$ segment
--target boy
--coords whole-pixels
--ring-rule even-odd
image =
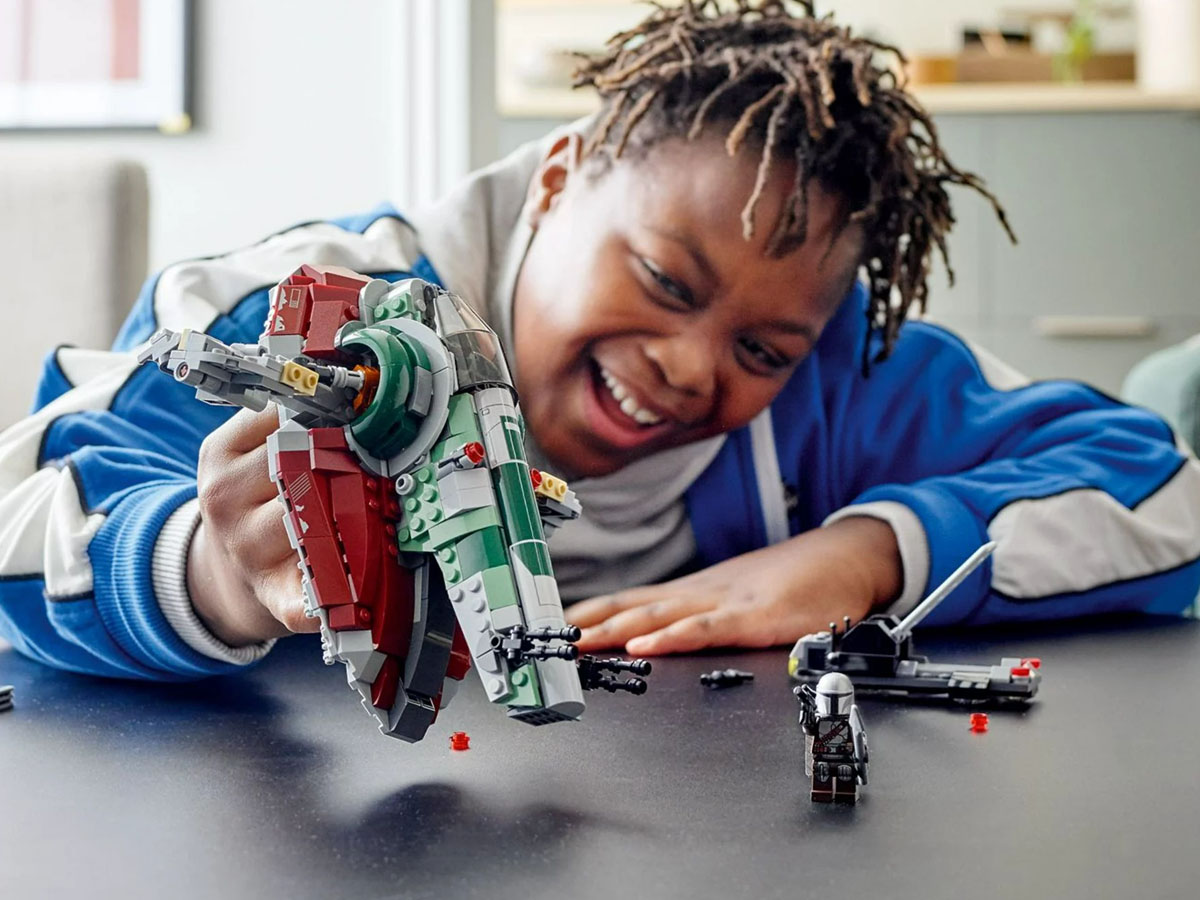
[[[1200,466],[1179,449],[1161,421],[1071,382],[1027,385],[941,328],[904,321],[912,303],[924,304],[930,260],[952,223],[946,183],[990,193],[945,158],[925,114],[873,59],[883,48],[776,2],[741,2],[732,8],[699,2],[657,11],[583,67],[580,81],[600,89],[601,113],[481,172],[411,226],[393,213],[297,227],[240,252],[171,267],[150,282],[116,343],[125,352],[162,326],[203,328],[224,341],[255,341],[265,314],[267,290],[302,263],[337,265],[393,279],[412,273],[441,283],[480,307],[505,343],[527,423],[531,461],[571,478],[586,512],[551,543],[564,599],[583,599],[567,615],[585,628],[582,649],[620,646],[637,655],[787,643],[833,619],[887,607],[902,613],[988,538],[999,542],[996,554],[929,618],[939,623],[1032,619],[1120,609],[1179,611],[1194,600],[1200,580]],[[264,441],[277,419],[199,406],[182,387],[123,355],[60,351],[39,392],[39,412],[2,436],[0,451],[0,626],[19,649],[49,663],[89,673],[167,679],[225,672],[263,656],[274,638],[305,629],[296,568],[267,473]]]

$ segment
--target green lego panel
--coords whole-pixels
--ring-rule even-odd
[[[460,569],[468,575],[498,566],[508,566],[507,548],[502,531],[498,528],[489,526],[466,535],[459,539],[454,547]]]
[[[461,443],[474,440],[482,442],[482,435],[479,427],[473,402],[469,394],[464,394],[453,395],[449,401],[449,414],[443,434],[448,443],[450,437],[465,435],[462,439],[455,443],[455,450]]]
[[[521,427],[521,420],[515,417],[507,416],[500,416],[501,421],[507,426],[511,424],[516,427],[503,427],[503,435],[510,457],[514,459],[526,460],[523,440],[524,436]]]
[[[489,609],[494,610],[513,605],[518,602],[512,570],[508,565],[504,565],[484,570],[480,573],[488,601]]]
[[[494,508],[484,507],[463,512],[428,528],[428,541],[430,546],[439,548],[456,542],[463,536],[490,526],[500,527],[499,515]]]
[[[399,498],[402,512],[397,538],[401,551],[418,551],[428,550],[430,529],[442,521],[444,516],[432,465],[424,465],[410,473],[415,483],[412,490]]]
[[[435,558],[443,576],[444,582],[449,585],[457,583],[462,580],[463,576],[458,554],[454,546],[445,546],[435,552]]]
[[[498,490],[500,506],[504,509],[507,528],[511,543],[544,539],[539,512],[533,492],[528,467],[518,462],[503,463],[495,468],[495,482]]]
[[[511,549],[514,564],[518,560],[524,564],[532,575],[553,575],[547,547],[544,541],[529,541],[513,545]]]
[[[541,698],[536,671],[532,663],[527,663],[514,670],[510,676],[510,680],[513,691],[504,702],[510,707],[539,707],[543,705]]]
[[[405,318],[419,320],[420,315],[413,301],[411,290],[403,290],[394,294],[376,307],[374,311],[374,316],[377,323],[392,318]]]

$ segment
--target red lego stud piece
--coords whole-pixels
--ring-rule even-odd
[[[1022,666],[1027,666],[1034,669],[1040,669],[1041,663],[1040,658],[1024,658],[1020,661]]]
[[[464,751],[470,749],[470,739],[468,733],[459,731],[455,732],[450,735],[450,748],[454,751]]]
[[[988,717],[987,713],[978,712],[970,714],[970,731],[973,733],[983,733],[988,731]]]
[[[481,463],[485,456],[484,446],[479,442],[471,442],[464,445],[463,452],[467,460],[473,465],[477,465]]]
[[[530,474],[532,485],[535,489],[539,487],[542,481],[542,475],[540,471],[531,467],[530,470]]]
[[[1011,668],[1011,675],[1018,677],[1029,677],[1031,672],[1029,665],[1019,665]]]

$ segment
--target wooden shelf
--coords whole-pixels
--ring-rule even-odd
[[[1094,82],[1079,84],[954,84],[917,86],[912,91],[929,111],[940,114],[998,114],[1145,111],[1200,111],[1200,92],[1159,93],[1141,90],[1135,84],[1122,82]],[[564,88],[519,88],[516,84],[502,82],[498,102],[500,115],[504,117],[570,119],[590,114],[596,107],[595,95],[588,91],[574,91]]]
[[[1076,84],[957,84],[916,86],[913,90],[920,101],[931,111],[937,113],[1034,113],[1119,111],[1200,110],[1200,92],[1163,93],[1144,91],[1132,82],[1089,82]]]

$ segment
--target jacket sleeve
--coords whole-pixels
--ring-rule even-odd
[[[47,362],[32,415],[0,434],[0,634],[22,652],[49,665],[95,675],[166,680],[186,679],[232,671],[263,656],[271,644],[230,648],[206,631],[191,608],[186,588],[187,550],[200,516],[196,499],[196,463],[203,438],[233,414],[231,409],[197,403],[192,390],[148,366],[137,368],[132,351],[159,327],[203,329],[224,341],[256,342],[268,309],[268,290],[302,263],[338,265],[387,278],[401,277],[418,259],[412,229],[389,208],[356,219],[305,224],[224,256],[176,264],[149,280],[110,352],[59,349]]]
[[[906,569],[906,593],[893,611],[902,614],[987,540],[998,542],[993,556],[927,618],[926,624],[976,623],[1057,618],[1116,611],[1181,612],[1193,604],[1200,589],[1200,465],[1160,418],[1145,410],[1127,406],[1084,384],[1066,381],[1031,382],[943,328],[917,321],[905,325],[890,359],[828,391],[843,508],[825,521],[861,513],[887,519],[896,531]]]

